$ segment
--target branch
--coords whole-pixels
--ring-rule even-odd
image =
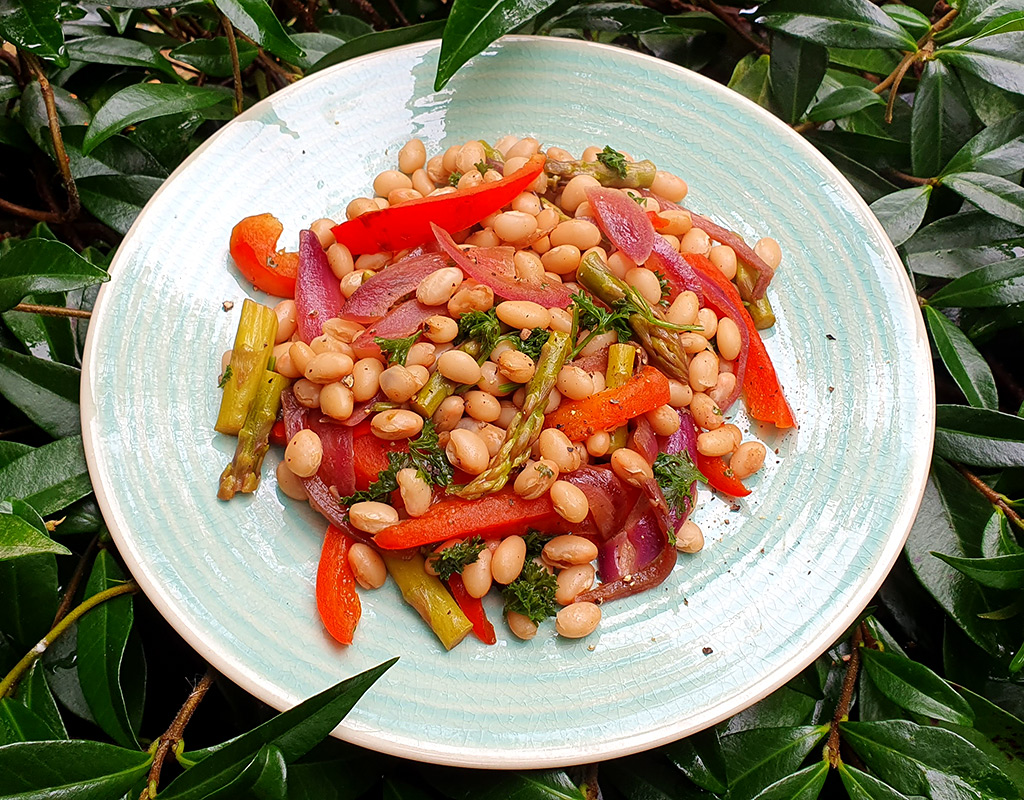
[[[955,464],[957,469],[969,483],[987,499],[991,504],[997,508],[1014,524],[1024,531],[1024,521],[1006,501],[1006,497],[992,489],[978,477],[961,464]]]
[[[175,749],[181,741],[186,727],[199,704],[205,696],[217,676],[212,667],[208,668],[202,679],[194,688],[163,735],[158,740],[158,745],[149,774],[148,783],[140,795],[139,800],[148,800],[156,797],[163,764],[170,752]]]
[[[730,13],[712,0],[700,0],[700,5],[717,18],[760,54],[770,54],[769,46],[753,36],[749,29],[742,23],[738,17]]]
[[[5,211],[16,216],[22,217],[40,222],[57,223],[64,221],[64,215],[61,213],[50,212],[28,208],[0,198],[0,210]]]
[[[235,99],[234,104],[235,115],[242,113],[243,103],[243,90],[240,65],[236,39],[233,26],[229,19],[222,14],[222,22],[229,47],[232,64]]]
[[[377,30],[384,30],[389,27],[386,22],[375,9],[368,0],[352,0],[353,5],[357,7],[370,24]]]
[[[105,602],[121,595],[135,593],[140,587],[133,581],[127,581],[126,583],[112,587],[89,597],[69,613],[46,634],[14,667],[0,683],[0,699],[6,697],[21,678],[50,645],[83,616],[94,608]]]
[[[86,319],[91,318],[92,312],[87,310],[63,307],[41,305],[26,303],[20,303],[10,310],[28,313],[36,313],[46,316],[79,318]]]
[[[840,755],[840,732],[839,727],[848,717],[860,664],[860,645],[863,638],[863,630],[865,626],[861,623],[855,630],[851,639],[851,652],[843,682],[840,696],[834,716],[830,726],[830,731],[823,753],[832,768],[837,768],[841,762]]]
[[[85,552],[80,558],[75,570],[68,582],[61,602],[52,624],[57,625],[65,616],[71,607],[74,597],[95,552],[99,541],[99,533],[91,540]]]

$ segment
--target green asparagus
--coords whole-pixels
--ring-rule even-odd
[[[459,385],[443,376],[439,371],[435,370],[431,375],[427,382],[410,401],[410,407],[423,417],[430,418],[446,398],[454,394]],[[475,340],[469,340],[458,347],[475,358],[479,357],[481,347],[479,342]]]
[[[472,629],[472,624],[438,578],[424,571],[424,558],[417,553],[407,560],[385,550],[381,554],[384,559],[389,573],[401,591],[405,600],[416,610],[437,636],[446,649],[453,649]]]
[[[775,324],[776,320],[773,310],[767,295],[758,300],[752,300],[752,292],[758,278],[757,272],[740,260],[737,264],[736,282],[740,295],[757,329],[762,330],[770,328]]]
[[[620,188],[649,188],[653,183],[657,170],[656,165],[648,160],[626,163],[624,177],[620,171],[614,170],[599,161],[592,162],[578,161],[557,161],[549,159],[545,165],[546,174],[567,180],[580,175],[588,175],[595,178],[604,186]]]
[[[269,448],[269,435],[278,415],[281,393],[290,380],[275,372],[265,371],[261,380],[258,384],[256,396],[238,436],[236,450],[233,458],[221,475],[218,497],[223,500],[230,500],[237,492],[250,493],[256,490],[260,481],[260,471],[264,457]]]
[[[606,388],[617,388],[625,384],[632,377],[636,353],[636,348],[629,344],[615,343],[610,346],[606,371]],[[609,453],[626,445],[628,433],[627,426],[621,426],[610,433]]]
[[[215,428],[218,432],[237,436],[245,421],[258,391],[274,347],[277,328],[277,317],[273,310],[247,298],[243,304],[241,316],[224,385],[219,412]]]

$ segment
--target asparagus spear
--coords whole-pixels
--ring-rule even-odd
[[[246,298],[243,305],[215,428],[218,432],[237,436],[245,421],[259,388],[273,350],[277,329],[277,318],[272,309]]]
[[[589,253],[583,259],[577,273],[577,281],[593,295],[610,307],[627,300],[633,310],[628,319],[630,326],[655,366],[668,376],[686,383],[688,379],[688,360],[677,335],[678,331],[689,330],[694,326],[678,326],[665,321],[660,311],[651,305],[631,287],[611,273],[598,253]]]
[[[568,161],[556,161],[548,159],[545,165],[545,173],[567,180],[580,175],[589,175],[595,178],[604,186],[620,188],[649,188],[653,183],[657,169],[655,164],[648,160],[624,163],[624,176],[600,162]]]
[[[439,371],[435,370],[431,375],[427,382],[410,401],[410,407],[423,417],[430,418],[446,398],[454,394],[459,385],[443,376]],[[457,348],[479,359],[481,352],[481,344],[475,340],[468,340]]]
[[[615,343],[609,347],[608,362],[606,370],[606,388],[616,388],[625,384],[632,376],[636,352],[636,348],[629,344]],[[626,445],[628,433],[627,426],[621,426],[612,432],[610,438],[609,453]]]
[[[555,331],[544,345],[537,361],[535,374],[526,385],[526,394],[522,409],[514,416],[507,429],[504,444],[491,460],[486,470],[456,492],[460,496],[469,499],[475,499],[499,490],[506,484],[512,470],[520,465],[528,458],[533,444],[540,434],[544,419],[544,412],[550,392],[554,387],[559,373],[571,349],[571,337],[565,333]]]
[[[774,313],[767,295],[757,300],[752,299],[753,290],[758,278],[758,273],[743,262],[737,261],[736,282],[740,295],[750,314],[755,326],[759,330],[770,328],[775,324],[776,320]]]
[[[256,490],[260,481],[260,472],[264,457],[269,448],[269,437],[271,429],[277,418],[282,390],[288,385],[289,380],[276,372],[264,371],[262,378],[258,383],[256,396],[238,436],[238,441],[234,456],[221,475],[218,497],[223,500],[230,500],[237,492],[250,493]]]
[[[447,650],[453,649],[472,629],[472,624],[437,577],[427,574],[424,569],[424,558],[417,553],[407,560],[383,550],[380,555],[384,558],[389,573],[402,592],[404,599],[415,609],[434,632]]]

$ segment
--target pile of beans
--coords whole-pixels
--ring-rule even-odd
[[[524,383],[534,375],[534,359],[503,341],[483,363],[453,347],[462,315],[493,308],[506,331],[520,331],[524,339],[536,328],[569,333],[573,319],[568,311],[527,301],[496,301],[493,290],[450,266],[430,274],[416,289],[417,300],[448,311],[427,319],[421,340],[411,347],[405,365],[387,363],[375,348],[361,349],[356,341],[365,326],[338,318],[324,322],[322,335],[307,344],[298,338],[295,302],[287,299],[277,305],[276,371],[292,379],[297,402],[336,420],[347,420],[355,407],[382,392],[395,407],[372,416],[371,433],[385,441],[417,437],[425,420],[407,405],[435,370],[470,390],[445,398],[432,419],[449,462],[471,476],[483,472],[504,441],[505,429],[524,402]],[[516,276],[525,286],[557,281],[578,292],[574,274],[587,251],[598,250],[610,269],[654,305],[663,299],[658,275],[610,247],[595,222],[584,191],[599,181],[583,174],[558,185],[543,173],[507,207],[453,237],[463,247],[513,245]],[[696,447],[707,456],[725,456],[735,477],[744,479],[760,469],[767,453],[761,442],[743,440],[741,429],[725,421],[720,405],[735,389],[734,362],[741,350],[741,334],[735,322],[699,305],[697,295],[686,290],[664,312],[668,321],[703,329],[678,335],[690,359],[688,384],[672,380],[670,403],[645,415],[656,435],[668,436],[679,428],[678,408],[688,407],[700,430]],[[487,167],[484,146],[476,140],[453,146],[429,159],[422,141],[411,140],[399,152],[397,169],[381,172],[373,181],[374,196],[354,199],[344,211],[347,218],[427,196],[436,196],[499,179],[521,168],[542,147],[537,139],[506,136],[494,144],[504,158],[504,171]],[[636,485],[653,475],[651,465],[639,452],[623,447],[610,452],[610,435],[602,431],[577,444],[557,429],[545,429],[533,446],[532,457],[511,481],[517,496],[534,499],[548,493],[558,513],[572,523],[582,522],[590,510],[584,492],[561,477],[588,463],[605,463],[623,480]],[[540,562],[558,573],[558,632],[564,636],[585,636],[598,626],[600,607],[572,601],[594,585],[597,548],[581,536],[560,536],[548,542]],[[658,233],[679,252],[705,254],[730,280],[736,275],[737,257],[732,247],[713,243],[705,232],[693,226],[688,211],[662,211],[656,200],[622,189],[665,222]],[[423,515],[435,499],[433,489],[411,468],[397,474],[403,509],[379,502],[358,502],[348,509],[352,526],[371,535],[409,516]],[[381,252],[354,257],[330,232],[336,221],[324,218],[311,225],[347,298],[370,276],[405,257],[407,252]],[[472,596],[483,596],[493,583],[508,584],[521,572],[526,550],[522,537],[512,537],[490,544],[462,576]],[[317,434],[305,429],[291,438],[277,473],[279,485],[289,498],[306,499],[300,478],[316,474],[324,452]],[[544,411],[549,414],[565,399],[580,400],[605,389],[605,374],[569,363],[562,368]],[[384,583],[384,564],[373,548],[361,544],[351,549],[350,561],[360,584],[369,589]],[[651,190],[676,204],[686,197],[687,185],[680,177],[659,170]],[[678,549],[695,553],[704,545],[701,530],[691,520],[677,533]],[[775,240],[761,239],[753,248],[772,268],[782,257]],[[538,627],[523,616],[508,614],[509,628],[522,639],[534,636]],[[595,355],[617,340],[614,332],[594,337],[579,356]],[[559,147],[546,149],[547,158],[564,162],[575,157]],[[602,148],[587,147],[581,160],[595,161]]]

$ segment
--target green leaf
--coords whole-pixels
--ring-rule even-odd
[[[96,113],[85,135],[82,147],[83,153],[87,155],[100,143],[131,125],[144,120],[185,112],[202,110],[223,101],[231,96],[230,91],[221,87],[201,87],[177,84],[160,84],[144,83],[125,87],[110,97]]]
[[[964,172],[946,175],[942,179],[942,183],[972,203],[988,213],[1017,225],[1024,225],[1024,188],[1004,178],[978,172]]]
[[[77,657],[77,640],[78,626],[76,622],[51,645],[41,659],[46,672],[47,682],[54,695],[60,704],[79,718],[95,724],[84,695],[79,677]]]
[[[967,142],[955,155],[945,167],[944,172],[948,173],[967,172],[983,172],[999,176],[1007,176],[1024,168],[1024,112],[1008,117],[993,125],[988,126]]]
[[[382,800],[432,800],[432,796],[428,792],[414,784],[399,780],[392,777],[385,776],[382,786]]]
[[[277,16],[265,0],[215,0],[216,6],[231,22],[236,28],[265,49],[285,60],[294,63],[305,55],[301,48],[292,42]]]
[[[440,35],[445,26],[444,20],[436,20],[384,31],[370,33],[351,39],[326,55],[318,61],[309,69],[310,74],[326,67],[360,56],[380,50],[435,38]]]
[[[925,64],[914,100],[911,127],[911,149],[913,174],[923,178],[938,176],[949,160],[971,137],[975,129],[969,101],[959,80],[941,61],[929,60]]]
[[[721,739],[729,781],[729,796],[731,800],[748,800],[775,782],[796,771],[807,756],[828,732],[828,725],[778,728],[760,728],[728,735]]]
[[[5,311],[15,306],[30,294],[45,292],[61,292],[109,280],[106,272],[93,266],[63,243],[46,239],[34,238],[17,242],[7,253],[0,257],[0,311]]]
[[[912,236],[920,226],[926,213],[933,186],[923,185],[898,191],[881,198],[871,204],[871,209],[879,220],[893,244],[899,246]]]
[[[827,777],[830,764],[826,761],[820,761],[779,780],[764,789],[756,796],[754,800],[815,800],[819,795]]]
[[[28,312],[10,310],[0,315],[8,329],[16,336],[29,354],[48,360],[57,361],[71,365],[77,363],[78,357],[71,322],[68,318],[57,317]],[[67,296],[63,293],[42,293],[26,296],[25,302],[43,305],[65,306]]]
[[[887,697],[902,708],[937,719],[961,725],[970,725],[974,715],[968,704],[937,675],[924,665],[898,654],[863,648],[861,652],[864,668],[877,688]]]
[[[896,186],[880,175],[873,169],[840,150],[828,145],[819,138],[821,132],[815,132],[807,136],[815,145],[840,171],[866,201],[870,203],[888,194],[899,190]]]
[[[932,554],[977,582],[995,589],[1017,589],[1024,588],[1024,554],[1016,554],[987,558],[964,558],[938,553]],[[947,720],[953,723],[957,720]]]
[[[383,765],[369,751],[329,738],[316,747],[301,759],[289,765],[287,774],[288,800],[357,800],[379,784]],[[418,800],[411,795],[397,795],[394,800]],[[385,781],[384,797],[389,796]]]
[[[669,760],[674,764],[696,785],[711,792],[722,793],[727,790],[727,770],[723,752],[716,728],[712,727],[667,746],[664,751]]]
[[[808,120],[815,122],[823,122],[848,116],[872,105],[885,105],[884,99],[879,95],[866,88],[858,86],[842,87],[828,95],[811,109],[807,116]]]
[[[1024,10],[1024,4],[1019,0],[964,0],[958,5],[960,12],[950,27],[936,35],[937,41],[946,41],[958,39],[978,33],[991,23],[998,19],[1014,12]]]
[[[38,81],[32,81],[24,89],[19,104],[19,116],[29,137],[43,150],[52,156],[52,141],[49,129],[45,102]],[[88,125],[92,118],[92,114],[86,105],[63,88],[51,84],[58,118],[62,128],[67,126]]]
[[[434,88],[438,92],[447,84],[460,67],[499,38],[515,29],[552,5],[555,0],[453,0],[451,11],[444,29]]]
[[[122,663],[133,620],[133,599],[126,594],[102,604],[81,619],[78,634],[78,669],[84,695],[93,717],[103,730],[120,745],[127,747],[139,747],[138,740],[129,720],[129,715],[121,685]],[[85,598],[126,582],[125,575],[108,551],[102,550],[96,558],[85,591]]]
[[[199,800],[215,788],[225,784],[241,773],[261,748],[269,743],[280,750],[286,763],[298,759],[329,734],[363,694],[398,659],[394,659],[342,682],[312,697],[234,740],[203,760],[170,783],[160,793],[161,800]]]
[[[929,299],[929,303],[938,307],[979,307],[998,306],[1024,302],[1024,259],[1019,257],[982,267],[953,281],[940,289]]]
[[[729,82],[727,86],[765,108],[770,108],[771,98],[771,89],[769,79],[769,69],[770,59],[768,55],[758,56],[751,52],[737,63]]]
[[[65,47],[63,31],[57,18],[59,6],[58,0],[0,0],[0,36],[20,48],[41,58],[53,61],[58,67],[68,67],[69,60]]]
[[[0,497],[16,497],[29,503],[43,516],[55,513],[90,493],[92,489],[80,436],[70,436],[34,449],[0,469]]]
[[[209,75],[216,77],[232,77],[233,67],[227,37],[220,36],[209,39],[199,39],[180,45],[170,52],[170,57],[192,66]],[[244,70],[254,62],[258,54],[258,48],[246,40],[236,38],[240,69]]]
[[[621,35],[631,35],[664,30],[666,23],[664,16],[655,10],[641,5],[619,2],[600,2],[591,4],[574,6],[567,13],[555,15],[543,24],[544,33],[556,29],[577,29],[617,33]]]
[[[152,761],[152,754],[92,741],[70,740],[10,744],[0,748],[0,784],[8,797],[15,797],[19,800],[51,800],[56,797],[78,800],[109,800],[120,797],[146,774]]]
[[[916,41],[883,11],[866,0],[833,0],[826,4],[816,0],[774,0],[758,9],[763,16],[758,18],[766,27],[830,47],[866,49],[877,48],[893,48],[916,51]]]
[[[559,769],[497,773],[485,770],[447,770],[436,771],[430,778],[445,795],[453,800],[584,800],[584,796],[565,771]]]
[[[21,517],[9,510],[10,503],[0,502],[0,561],[4,561],[42,553],[69,555],[71,551],[51,538]],[[8,510],[3,510],[6,504]]]
[[[354,37],[324,32],[308,32],[292,34],[290,38],[305,51],[305,56],[295,64],[303,70],[308,70],[325,56]]]
[[[650,753],[605,762],[600,765],[600,781],[603,788],[609,784],[617,791],[614,796],[632,800],[702,800],[710,796],[697,789],[677,770],[673,768],[663,759],[655,757]],[[490,800],[504,800],[499,796],[492,796]],[[523,800],[533,800],[528,794]]]
[[[882,6],[882,10],[892,19],[902,27],[916,40],[921,38],[928,33],[931,24],[929,18],[919,10],[907,5],[886,4]]]
[[[898,65],[902,55],[899,50],[889,49],[874,49],[868,50],[837,48],[829,48],[829,57],[832,64],[849,67],[856,70],[881,75],[889,75]]]
[[[21,89],[16,81],[12,76],[0,74],[0,102],[5,102],[9,100],[17,98],[21,93]]]
[[[936,348],[945,366],[967,399],[971,406],[981,408],[998,409],[997,389],[990,367],[967,336],[951,321],[943,314],[929,305],[924,307],[924,317]]]
[[[0,562],[0,605],[6,612],[0,616],[0,630],[18,652],[18,659],[34,646],[51,628],[59,603],[56,560],[52,554],[40,554],[9,561]]]
[[[967,464],[994,467],[1007,467],[1024,466],[1024,418],[994,410],[939,404],[937,408],[936,423],[935,452],[945,458]]]
[[[0,746],[16,742],[42,741],[54,739],[52,733],[44,720],[22,703],[9,697],[0,699]]]
[[[784,686],[753,705],[730,718],[727,722],[723,734],[730,735],[743,731],[770,728],[786,728],[808,724],[812,718],[816,703],[814,698],[788,687]]]
[[[838,768],[841,780],[848,793],[851,800],[909,800],[906,795],[894,789],[878,779],[843,762]]]
[[[163,182],[163,178],[141,175],[96,175],[78,181],[78,187],[83,205],[100,220],[121,234],[126,233],[144,206]]]
[[[37,661],[19,683],[17,690],[17,699],[43,720],[49,731],[48,739],[67,739],[68,735],[53,696],[45,680],[45,668],[41,662]]]
[[[55,438],[74,435],[80,432],[79,406],[78,402],[80,377],[79,369],[51,361],[0,348],[0,393],[10,402],[22,410],[30,419]]]
[[[108,35],[84,37],[70,41],[67,45],[68,54],[73,61],[155,69],[172,76],[176,75],[171,65],[156,49],[136,40]]]
[[[980,211],[971,210],[939,219],[920,230],[904,244],[910,267],[915,273],[938,277],[957,278],[988,264],[1015,257],[1018,247],[1024,246],[1024,227],[1011,224]]]
[[[791,124],[798,122],[814,97],[824,77],[828,63],[828,51],[823,47],[814,43],[777,33],[773,36],[771,54],[769,62],[769,80],[776,109],[783,120]]]
[[[975,716],[973,727],[958,726],[947,723],[938,723],[943,727],[953,731],[969,741],[985,753],[1019,787],[1024,787],[1024,722],[983,697],[959,685],[957,690],[971,707]]]
[[[999,34],[975,40],[958,47],[941,47],[934,52],[934,57],[962,70],[972,73],[983,80],[1009,92],[1017,94],[1024,94],[1024,63],[1020,58],[1020,53],[1024,51],[1024,32],[1017,31]]]
[[[989,762],[983,752],[961,737],[947,730],[919,725],[908,721],[883,721],[879,722],[844,722],[840,728],[843,739],[880,778],[902,793],[941,797],[1018,800],[1020,795],[1008,778]]]

